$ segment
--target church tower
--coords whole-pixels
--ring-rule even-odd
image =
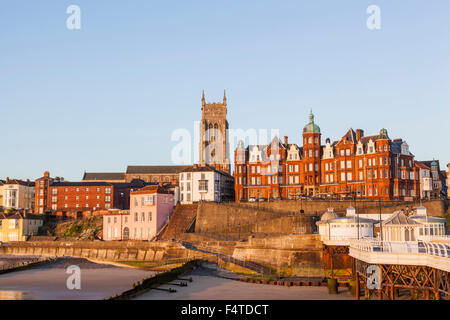
[[[199,156],[200,165],[209,165],[219,170],[230,173],[229,150],[228,133],[229,125],[227,119],[227,103],[226,92],[224,91],[223,103],[206,103],[204,91],[202,95],[202,117],[200,125],[200,158]]]

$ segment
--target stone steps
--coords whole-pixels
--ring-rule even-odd
[[[158,239],[166,239],[164,240],[176,239],[180,235],[186,232],[191,226],[193,222],[197,215],[197,207],[196,203],[191,205],[181,205],[177,206],[169,221],[167,226]]]

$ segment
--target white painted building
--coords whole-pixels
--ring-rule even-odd
[[[34,209],[35,189],[35,183],[30,181],[24,181],[16,179],[11,179],[7,178],[3,186],[3,207],[7,209],[13,208],[14,209]]]
[[[195,165],[184,170],[179,175],[179,186],[180,202],[183,204],[190,204],[203,201],[211,202],[234,201],[234,178],[230,175],[222,171],[213,168],[209,166],[201,166]]]
[[[357,216],[354,207],[348,207],[346,216],[340,217],[336,214],[332,208],[330,208],[322,215],[321,220],[316,223],[318,227],[321,240],[328,245],[343,245],[348,244],[350,240],[356,239],[360,239],[369,237],[373,237],[373,226],[376,222],[375,220],[364,218]]]

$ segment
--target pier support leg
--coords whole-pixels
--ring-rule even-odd
[[[360,287],[359,278],[358,272],[356,270],[355,275],[355,294],[356,300],[359,300]]]

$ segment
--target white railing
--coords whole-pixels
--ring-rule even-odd
[[[419,254],[423,254],[447,258],[450,258],[450,243],[424,242],[420,241],[416,242],[391,242],[376,240],[378,239],[370,239],[354,240],[350,242],[350,247],[358,250],[367,252],[386,253],[396,253]]]
[[[450,241],[450,235],[438,235],[440,236],[434,235],[420,235],[419,237],[418,235],[418,240],[425,241]]]

